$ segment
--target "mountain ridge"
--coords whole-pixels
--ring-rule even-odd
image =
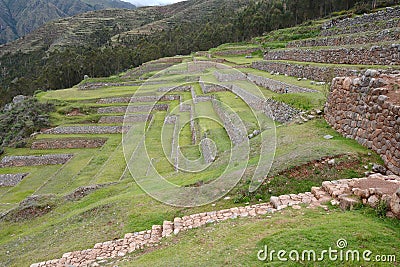
[[[117,0],[33,0],[26,1],[22,0],[17,0],[13,1],[7,0],[0,0],[0,44],[3,44],[12,41],[28,34],[46,23],[50,21],[75,15],[86,12],[109,8],[120,8],[133,9],[136,7],[130,3]]]

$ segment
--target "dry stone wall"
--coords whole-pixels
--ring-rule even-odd
[[[144,122],[149,121],[152,119],[153,115],[151,114],[128,114],[130,115],[122,116],[105,116],[101,117],[98,123],[110,124],[117,123],[122,123],[126,122],[127,123]]]
[[[230,73],[223,73],[215,70],[214,75],[220,83],[221,82],[226,82],[242,80],[246,80],[246,75],[238,71],[234,71]]]
[[[154,225],[150,230],[126,234],[124,238],[95,244],[93,248],[81,251],[77,251],[65,253],[61,258],[33,264],[30,267],[48,267],[73,266],[77,267],[86,266],[97,266],[97,261],[103,260],[109,258],[114,258],[123,257],[129,253],[149,247],[154,247],[158,245],[161,240],[191,229],[198,228],[207,225],[221,222],[232,219],[261,216],[274,213],[289,207],[296,209],[301,209],[301,205],[306,205],[309,207],[321,206],[327,208],[324,204],[330,201],[332,205],[340,205],[343,209],[352,208],[356,203],[360,202],[375,207],[379,200],[387,201],[389,212],[386,214],[400,219],[400,177],[396,176],[384,176],[375,174],[368,177],[324,182],[321,187],[313,187],[311,191],[299,194],[294,194],[284,195],[277,197],[271,197],[270,203],[263,203],[249,206],[232,208],[223,210],[206,212],[192,215],[174,218],[172,221],[164,221],[162,225]],[[369,186],[368,190],[363,189],[363,183]],[[356,199],[360,196],[360,200]]]
[[[68,154],[53,154],[53,155],[31,156],[7,156],[2,159],[0,163],[0,168],[11,167],[36,166],[45,165],[53,165],[64,164],[70,160],[73,156],[74,155]]]
[[[240,129],[235,129],[232,123],[232,120],[228,113],[222,108],[220,103],[214,100],[212,102],[215,111],[223,123],[226,130],[233,144],[236,145],[240,144],[246,140],[248,134],[240,132]]]
[[[334,77],[351,76],[357,75],[361,71],[354,69],[339,67],[331,67],[319,66],[303,64],[294,64],[283,62],[261,61],[256,62],[252,63],[252,68],[264,71],[283,74],[287,74],[289,76],[304,78],[310,79],[310,80],[330,82]]]
[[[153,110],[156,111],[164,111],[168,110],[169,106],[166,104],[158,104],[154,105],[139,105],[135,106],[131,105],[129,106],[109,107],[99,108],[97,113],[100,114],[110,114],[130,112],[130,113],[137,112],[149,112]]]
[[[247,77],[250,81],[258,85],[266,88],[280,94],[285,93],[314,93],[319,91],[317,91],[312,89],[306,88],[301,87],[275,80],[264,77],[251,74],[248,74]]]
[[[396,65],[400,64],[400,44],[388,44],[384,45],[359,47],[341,47],[335,48],[313,49],[307,49],[293,48],[281,50],[271,50],[264,55],[264,60],[285,60],[307,62],[313,62],[329,64],[350,64],[357,65],[355,64],[374,65]]]
[[[29,173],[19,173],[17,174],[1,174],[0,177],[0,187],[13,187],[15,186],[23,180],[28,174]]]
[[[295,119],[300,115],[301,111],[294,108],[282,102],[276,101],[272,99],[267,99],[264,110],[266,115],[275,121],[282,123],[287,123]]]
[[[345,137],[357,140],[359,143],[372,149],[381,155],[388,169],[395,174],[400,174],[400,94],[398,90],[393,89],[399,86],[400,82],[400,74],[383,74],[373,70],[367,70],[363,76],[359,77],[339,77],[334,79],[325,109],[326,119],[330,125]]]
[[[130,127],[116,126],[60,126],[55,128],[48,130],[43,133],[48,134],[114,134],[126,132],[129,128]]]
[[[246,55],[251,54],[260,50],[260,48],[252,48],[250,49],[242,49],[232,50],[218,51],[213,53],[213,55],[217,56],[221,56],[238,55]]]
[[[397,27],[399,21],[398,20],[400,17],[400,7],[389,7],[384,10],[368,14],[361,15],[354,18],[348,18],[340,20],[332,20],[324,24],[323,27],[324,31],[320,34],[323,36],[329,36],[342,34],[349,33],[357,33],[361,32],[383,30],[381,29]],[[390,22],[394,24],[387,25],[385,22]]]
[[[88,148],[95,148],[102,147],[108,139],[104,138],[92,139],[76,138],[69,138],[65,139],[44,139],[36,141],[32,143],[31,149],[67,149]]]
[[[101,99],[96,103],[99,104],[106,104],[125,103],[146,102],[168,101],[180,100],[180,96],[178,95],[166,95],[162,96],[143,96],[127,97],[109,98]]]
[[[395,28],[391,29],[385,29],[380,31],[364,32],[361,34],[354,34],[331,36],[310,39],[300,40],[293,41],[288,43],[286,47],[289,48],[302,47],[325,46],[335,46],[356,45],[372,43],[385,42],[395,42],[400,40],[400,28]]]

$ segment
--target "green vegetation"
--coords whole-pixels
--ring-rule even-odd
[[[361,253],[366,250],[372,251],[374,255],[395,255],[397,260],[400,255],[397,247],[400,240],[399,221],[392,219],[380,219],[375,216],[373,210],[363,209],[351,212],[342,212],[334,208],[328,211],[318,210],[305,210],[297,211],[289,209],[279,214],[275,214],[271,216],[251,219],[249,218],[232,220],[217,224],[211,224],[199,229],[192,230],[162,241],[161,248],[154,251],[142,251],[130,254],[124,261],[113,262],[121,266],[163,266],[167,265],[204,266],[295,266],[333,266],[339,263],[330,261],[327,254],[323,261],[298,261],[279,262],[276,256],[277,251],[282,249],[287,251],[296,250],[301,252],[305,250],[314,250],[318,253],[325,249],[337,249],[336,242],[340,239],[345,239],[349,246],[342,251],[351,250],[359,250]],[[270,252],[275,249],[274,261],[264,262],[257,260],[257,252],[265,249],[266,244]],[[369,262],[359,261],[340,262],[341,266],[368,266]],[[386,266],[389,264],[374,262],[374,266]]]
[[[49,126],[49,118],[48,114],[52,109],[52,105],[43,103],[39,103],[36,98],[31,97],[23,99],[19,102],[9,104],[4,110],[0,111],[0,128],[2,129],[0,133],[0,147],[8,145],[24,146],[24,138],[28,137],[33,133],[40,130],[42,128]]]

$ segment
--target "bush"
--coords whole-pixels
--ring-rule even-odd
[[[23,141],[33,133],[45,127],[49,127],[49,114],[53,109],[53,105],[46,103],[39,103],[35,97],[29,97],[20,102],[10,104],[8,108],[0,112],[0,129],[3,129],[0,133],[0,145],[2,146],[15,145],[15,147],[23,147],[27,144]]]

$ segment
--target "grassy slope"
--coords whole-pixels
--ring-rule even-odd
[[[175,237],[164,240],[160,249],[152,252],[145,251],[131,254],[128,262],[118,262],[118,266],[255,266],[338,266],[373,266],[390,266],[390,263],[348,262],[331,261],[327,260],[317,263],[308,261],[300,262],[289,261],[285,262],[278,261],[275,253],[275,261],[260,262],[257,258],[257,252],[264,249],[265,244],[269,247],[269,251],[282,249],[287,251],[294,250],[300,251],[313,249],[318,253],[325,249],[337,249],[336,244],[337,239],[343,238],[347,240],[349,246],[343,251],[352,250],[357,250],[361,251],[370,250],[376,255],[395,255],[398,259],[400,255],[397,247],[400,240],[399,221],[388,219],[384,220],[377,218],[370,210],[364,209],[357,211],[344,213],[338,210],[332,210],[328,212],[321,210],[304,210],[300,211],[288,210],[268,217],[264,216],[253,219],[237,219],[193,230]]]

